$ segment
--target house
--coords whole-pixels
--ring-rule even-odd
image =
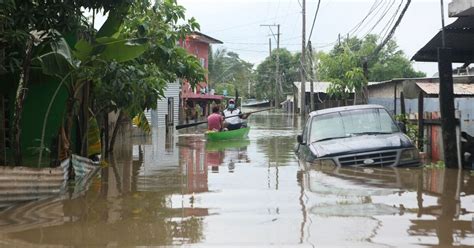
[[[163,128],[176,125],[178,122],[179,115],[180,97],[180,84],[179,80],[174,81],[176,82],[168,83],[163,92],[164,93],[164,97],[158,100],[156,109],[150,110],[145,111],[145,115],[149,123],[154,127]]]
[[[407,78],[405,79],[395,79],[374,84],[368,86],[369,94],[369,103],[381,105],[385,107],[395,115],[401,114],[401,106],[400,97],[402,92],[405,100],[405,106],[406,114],[414,114],[418,112],[418,96],[424,96],[424,101],[423,108],[425,112],[440,112],[439,93],[439,78]],[[459,111],[461,122],[461,130],[471,135],[474,135],[474,104],[474,76],[455,76],[453,78],[453,85],[455,101],[455,109]]]
[[[182,123],[193,118],[190,115],[190,109],[194,110],[197,106],[201,109],[199,118],[204,117],[211,113],[210,107],[212,103],[220,103],[224,98],[224,96],[214,94],[214,92],[209,84],[205,82],[200,83],[193,89],[188,82],[184,81],[181,87],[180,98],[180,122]],[[191,54],[195,55],[199,60],[201,64],[207,71],[208,67],[208,57],[209,49],[211,44],[222,44],[223,42],[199,32],[194,32],[190,35],[188,35],[186,39],[181,41],[180,45],[186,49]],[[209,76],[206,73],[206,82]]]
[[[186,80],[177,80],[168,84],[164,92],[164,97],[157,102],[157,109],[145,111],[145,115],[152,126],[160,128],[173,126],[179,123],[183,123],[187,119],[194,119],[195,116],[186,116],[186,110],[193,110],[188,112],[194,113],[197,105],[201,108],[201,118],[210,114],[210,104],[215,103],[220,103],[225,97],[214,94],[207,82],[201,82],[193,89]],[[208,67],[208,55],[210,44],[222,44],[222,42],[216,39],[199,32],[193,32],[184,40],[180,41],[179,45],[198,58],[201,64],[207,71]],[[208,77],[206,73],[206,81]]]
[[[355,98],[354,92],[350,92],[346,100],[335,99],[329,95],[329,89],[332,82],[313,82],[313,93],[315,105],[314,110],[322,109],[327,108],[348,105],[353,105],[355,100],[357,104],[361,104],[363,102],[363,98],[358,93]],[[310,102],[311,86],[311,82],[305,82],[305,97],[306,107],[309,111]],[[299,110],[301,104],[299,100],[301,96],[301,82],[294,82],[293,84],[297,90],[296,95],[297,102],[296,106]],[[377,83],[375,82],[369,82],[369,85]],[[287,104],[288,99],[284,102]]]

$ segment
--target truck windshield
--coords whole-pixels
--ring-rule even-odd
[[[359,110],[354,110],[337,112],[313,117],[311,127],[310,142],[320,141],[347,137],[368,134],[385,134],[399,132],[399,129],[385,109],[361,109]]]

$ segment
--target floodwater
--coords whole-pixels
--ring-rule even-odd
[[[162,130],[154,130],[151,138],[123,142],[107,167],[98,172],[87,184],[71,185],[66,193],[35,201],[16,203],[0,208],[0,246],[27,247],[105,246],[110,247],[163,246],[211,246],[215,247],[234,246],[321,247],[334,246],[367,247],[431,247],[474,246],[474,175],[467,171],[436,169],[355,168],[324,169],[318,168],[303,172],[292,152],[300,122],[290,115],[275,113],[258,113],[249,118],[251,129],[248,140],[214,143],[206,142],[199,129],[189,129],[185,133],[167,134]]]

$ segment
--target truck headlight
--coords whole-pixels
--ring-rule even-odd
[[[402,151],[400,157],[400,161],[403,162],[418,160],[419,160],[419,153],[418,149],[414,148],[410,148],[412,149],[407,149]]]

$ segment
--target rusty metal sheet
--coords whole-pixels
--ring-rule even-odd
[[[453,84],[453,88],[454,92],[455,95],[474,96],[474,84]],[[439,91],[439,85],[438,83],[418,82],[415,84],[423,91],[427,94],[432,95],[438,95]]]

